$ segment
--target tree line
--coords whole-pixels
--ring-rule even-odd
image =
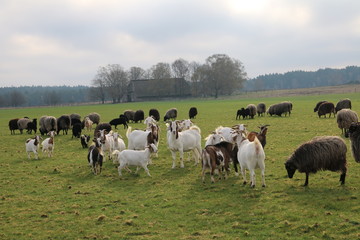
[[[342,69],[332,69],[330,68],[320,69],[316,71],[293,71],[282,74],[271,74],[261,75],[257,77],[246,82],[244,90],[249,91],[256,91],[271,90],[286,89],[305,88],[309,88],[327,86],[344,85],[342,84],[360,83],[360,67],[354,66],[349,66]]]

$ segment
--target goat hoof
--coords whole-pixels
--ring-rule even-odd
[[[244,180],[243,185],[246,185],[248,183],[245,181]]]
[[[267,186],[265,184],[261,186],[264,188]]]

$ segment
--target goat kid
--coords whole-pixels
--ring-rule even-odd
[[[48,157],[52,157],[53,155],[54,147],[55,143],[54,142],[54,138],[56,134],[56,132],[54,131],[50,131],[50,132],[46,134],[50,137],[48,138],[47,138],[41,143],[43,155],[46,151],[48,155]]]
[[[30,138],[26,140],[25,145],[27,154],[29,159],[30,159],[30,153],[33,152],[36,160],[37,158],[38,160],[38,152],[40,144],[41,137],[38,135],[37,134],[34,138]]]
[[[103,129],[99,131],[100,137],[99,137],[101,144],[101,148],[103,152],[104,156],[104,162],[106,159],[106,152],[108,152],[108,157],[110,161],[111,159],[111,154],[113,149],[114,143],[113,133],[111,130],[109,134],[105,129]]]
[[[130,173],[132,171],[127,167],[130,166],[136,166],[137,168],[135,173],[137,173],[141,166],[144,169],[147,174],[147,175],[151,177],[149,170],[147,166],[149,164],[150,158],[151,153],[156,152],[157,152],[157,148],[155,144],[154,145],[153,143],[148,145],[145,149],[140,151],[132,150],[127,149],[120,152],[116,150],[112,153],[116,156],[119,163],[118,172],[119,172],[119,176],[122,177],[122,169],[126,168]]]

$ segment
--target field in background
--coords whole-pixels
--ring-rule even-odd
[[[308,188],[302,187],[306,176],[297,172],[292,180],[287,178],[284,162],[297,146],[315,136],[340,135],[342,131],[337,128],[335,117],[319,119],[312,110],[319,99],[335,102],[348,96],[353,102],[353,109],[360,114],[360,96],[354,89],[351,93],[320,94],[301,96],[301,94],[271,97],[250,94],[234,99],[164,102],[153,102],[63,107],[0,110],[0,134],[3,140],[0,161],[0,221],[0,239],[191,239],[243,239],[247,237],[253,239],[304,239],[313,238],[336,239],[360,239],[359,173],[360,167],[351,156],[349,140],[345,138],[348,148],[348,173],[345,186],[339,184],[340,173],[322,172],[310,176]],[[178,120],[187,118],[188,109],[193,106],[198,107],[199,114],[195,122],[201,128],[203,139],[219,125],[230,126],[239,123],[247,124],[249,130],[256,130],[259,124],[270,124],[265,151],[266,155],[266,189],[260,186],[260,173],[256,171],[258,184],[254,189],[242,185],[242,180],[232,172],[229,178],[212,184],[207,174],[205,185],[200,180],[201,167],[185,160],[185,169],[171,169],[171,155],[166,146],[166,126],[160,121],[161,135],[159,155],[149,167],[152,177],[148,177],[141,169],[137,175],[124,172],[124,179],[120,180],[115,166],[109,161],[105,162],[100,176],[94,176],[87,165],[87,150],[82,149],[78,139],[71,139],[71,134],[55,136],[55,157],[50,159],[41,155],[39,160],[27,159],[24,143],[30,135],[11,135],[7,126],[9,119],[26,116],[39,119],[43,115],[52,115],[58,117],[62,114],[78,113],[83,116],[94,111],[99,113],[103,121],[108,122],[127,109],[143,109],[147,115],[149,108],[157,108],[163,116],[167,108],[176,107],[179,113]],[[258,117],[254,119],[235,121],[236,110],[249,104],[263,102],[268,106],[284,100],[291,100],[294,106],[291,117]],[[125,131],[120,125],[118,130],[126,142]],[[129,124],[134,128],[144,128],[144,124]]]

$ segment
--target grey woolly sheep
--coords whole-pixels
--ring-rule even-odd
[[[352,154],[354,158],[357,163],[360,163],[360,122],[355,122],[351,124],[349,128],[349,138],[350,136]]]
[[[177,117],[177,110],[176,108],[172,108],[170,109],[166,112],[166,113],[164,117],[164,121],[171,120],[169,119],[175,120]]]
[[[51,131],[56,131],[57,133],[57,119],[55,117],[51,116],[42,116],[39,121],[40,128],[39,128],[41,135],[47,134],[47,133]]]
[[[288,101],[284,101],[286,102],[283,102],[271,105],[267,111],[267,113],[271,116],[273,115],[282,116],[283,112],[285,115],[285,117],[288,113],[290,117],[292,107],[292,103]]]
[[[314,112],[317,112],[319,108],[319,106],[323,103],[328,101],[319,101],[316,105],[314,109]]]
[[[251,119],[253,119],[257,112],[257,108],[256,105],[252,104],[248,104],[250,105],[247,105],[246,109],[249,109],[249,115]]]
[[[321,137],[316,137],[298,147],[288,159],[285,164],[289,179],[292,178],[296,170],[302,173],[306,173],[306,179],[304,185],[305,186],[309,185],[308,184],[309,173],[315,173],[320,170],[341,171],[340,182],[344,185],[347,170],[346,157],[347,148],[344,140],[337,136],[325,136]]]
[[[257,106],[257,113],[259,117],[264,115],[266,111],[266,107],[265,103],[259,103]]]
[[[81,116],[79,114],[75,113],[71,114],[70,113],[70,118],[73,119],[77,119],[81,121]]]
[[[22,134],[24,129],[27,129],[28,123],[32,121],[28,118],[21,118],[17,121],[18,129],[19,129],[21,134]]]
[[[331,116],[331,114],[332,112],[335,118],[335,108],[333,103],[331,102],[325,102],[321,104],[320,105],[318,109],[318,113],[319,119],[322,115],[323,116],[326,118],[326,114],[329,114],[329,119]]]
[[[100,115],[98,113],[94,112],[92,113],[91,113],[85,117],[89,117],[89,119],[95,124],[96,122],[97,126],[100,122]]]
[[[336,113],[342,109],[351,109],[351,100],[347,98],[347,99],[340,100],[336,105],[335,110]]]
[[[338,127],[342,130],[342,134],[344,134],[346,138],[348,135],[348,130],[350,126],[353,122],[356,123],[358,122],[358,117],[357,113],[349,109],[341,109],[337,114],[337,121]]]

